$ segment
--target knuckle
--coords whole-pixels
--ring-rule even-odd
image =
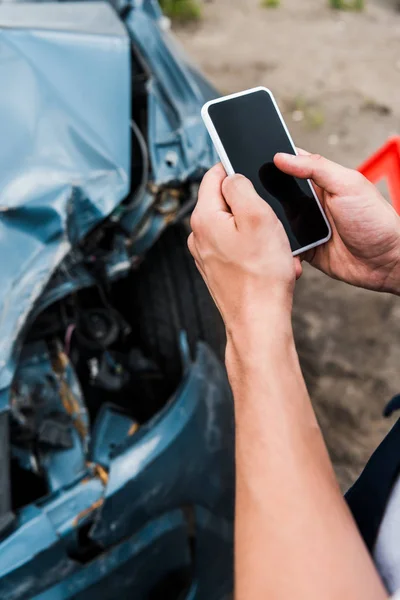
[[[253,213],[248,216],[248,222],[252,229],[259,229],[262,227],[264,220],[261,215],[256,213]]]
[[[363,174],[358,171],[354,170],[350,170],[350,175],[352,183],[356,186],[364,185],[369,182],[368,181]]]
[[[316,174],[326,170],[327,168],[327,162],[328,162],[322,155],[318,154],[312,154],[308,157],[305,158],[311,162],[308,163],[310,167],[311,177],[315,176]]]
[[[201,223],[201,217],[199,213],[199,211],[195,210],[192,214],[190,220],[190,226],[192,231],[195,232],[199,232],[202,226]]]
[[[213,168],[209,169],[204,175],[202,180],[202,184],[207,184],[208,181],[212,179],[213,179],[214,175]]]
[[[319,154],[311,154],[309,158],[315,162],[318,162],[324,160],[324,158]]]
[[[250,226],[255,229],[259,229],[263,227],[267,224],[269,216],[269,211],[267,210],[268,206],[258,205],[251,205],[247,212],[247,219]]]
[[[201,181],[201,182],[198,193],[199,201],[209,188],[214,185],[213,183],[215,178],[214,178],[211,170],[207,172],[206,172]]]

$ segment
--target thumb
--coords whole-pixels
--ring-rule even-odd
[[[250,180],[242,175],[237,174],[227,177],[222,184],[222,193],[235,219],[238,229],[249,227],[253,228],[265,219],[273,217],[276,219],[275,214],[271,208],[258,194]]]
[[[359,189],[360,185],[366,180],[359,172],[349,169],[316,154],[304,155],[296,155],[281,153],[277,153],[274,158],[275,165],[282,171],[287,174],[303,179],[310,179],[316,184],[327,192],[333,195],[338,195],[351,193]]]

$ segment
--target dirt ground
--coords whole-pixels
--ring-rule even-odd
[[[261,84],[270,87],[277,97],[297,144],[349,166],[356,167],[391,135],[400,132],[400,11],[397,0],[367,0],[368,8],[363,14],[333,11],[328,8],[328,0],[282,0],[280,9],[260,8],[260,0],[210,0],[204,4],[204,19],[199,24],[176,28],[176,32],[186,49],[218,88],[225,94]],[[400,391],[400,299],[356,289],[331,280],[308,267],[297,287],[294,318],[298,347],[309,388],[343,489],[350,485],[392,423],[381,417],[383,407],[392,396]]]

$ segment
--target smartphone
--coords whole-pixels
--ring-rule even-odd
[[[252,89],[213,100],[205,104],[202,110],[202,117],[228,176],[238,172],[250,179],[259,195],[270,205],[282,223],[289,238],[293,254],[296,255],[327,242],[331,236],[331,228],[310,180],[302,180],[283,173],[275,166],[273,160],[276,153],[281,152],[296,154],[296,149],[271,91],[263,87]]]

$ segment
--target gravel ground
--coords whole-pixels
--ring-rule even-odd
[[[271,88],[278,99],[297,145],[316,151],[348,166],[356,167],[391,134],[400,133],[400,13],[397,1],[367,0],[368,9],[362,14],[329,10],[327,0],[283,0],[278,9],[261,9],[259,0],[212,0],[204,3],[204,18],[200,23],[175,29],[182,44],[218,88],[225,94],[261,84]],[[295,300],[294,322],[298,347],[308,385],[343,489],[349,486],[392,423],[381,417],[383,405],[400,389],[400,300],[391,296],[359,290],[331,280],[307,267],[298,285]]]

